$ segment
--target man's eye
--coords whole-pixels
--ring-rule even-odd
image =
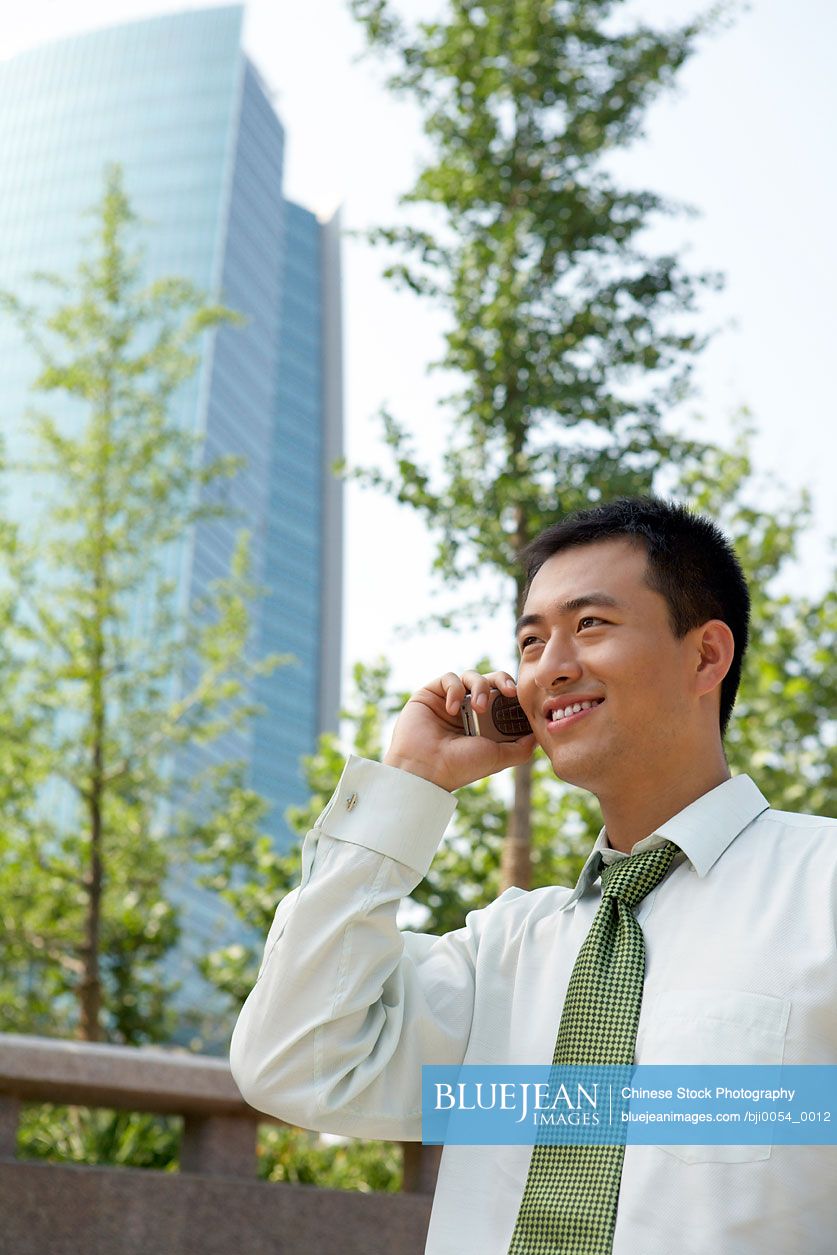
[[[604,620],[596,616],[586,616],[579,621],[579,625],[580,629],[585,623],[604,623]],[[537,642],[538,638],[529,635],[520,642],[520,650],[523,651],[529,642]]]

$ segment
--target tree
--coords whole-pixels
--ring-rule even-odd
[[[28,441],[9,466],[42,503],[30,526],[4,531],[9,634],[3,643],[17,663],[17,709],[31,712],[29,780],[40,785],[36,803],[4,814],[0,907],[6,927],[6,983],[2,1027],[65,1032],[74,1026],[81,1037],[135,1043],[167,1035],[169,986],[160,978],[159,962],[178,937],[177,911],[166,895],[174,824],[159,802],[172,797],[171,763],[178,746],[207,744],[256,713],[248,697],[251,680],[284,660],[249,658],[249,607],[258,592],[249,576],[247,534],[242,533],[228,573],[185,618],[175,602],[174,572],[183,541],[198,522],[226,511],[210,499],[210,488],[240,465],[229,456],[202,463],[201,441],[172,418],[178,391],[195,371],[202,336],[238,316],[221,305],[207,302],[189,282],[172,276],[143,284],[141,252],[128,250],[134,222],[119,166],[108,167],[92,250],[72,279],[38,275],[54,299],[48,308],[28,306],[9,293],[1,297],[40,362],[34,389],[61,397],[55,414],[30,411]],[[189,823],[185,817],[181,857],[188,855]],[[19,993],[27,988],[39,991],[21,1006]],[[206,804],[226,805],[224,791]]]
[[[369,242],[395,247],[402,256],[383,272],[397,284],[439,304],[447,311],[446,352],[430,369],[444,367],[463,379],[462,390],[444,399],[452,418],[439,484],[416,457],[407,429],[384,409],[384,437],[397,465],[395,475],[359,466],[346,473],[420,511],[439,540],[433,568],[449,586],[487,569],[500,575],[507,592],[491,604],[481,597],[478,611],[521,613],[524,578],[515,558],[532,537],[567,513],[601,501],[651,491],[658,469],[700,454],[700,442],[662,431],[662,415],[688,395],[694,360],[709,339],[684,326],[701,288],[720,286],[718,274],[687,275],[674,255],[649,256],[639,248],[639,236],[657,214],[672,214],[679,208],[651,192],[616,188],[603,163],[610,151],[639,137],[644,113],[695,51],[700,37],[719,26],[723,7],[663,33],[642,24],[611,25],[621,0],[450,0],[443,16],[408,31],[387,0],[349,0],[370,49],[395,58],[399,68],[386,80],[393,93],[412,96],[423,110],[425,129],[436,155],[399,203],[421,207],[429,226],[409,225],[368,231]],[[531,884],[531,763],[514,769],[515,791],[503,853],[503,884]],[[462,622],[472,606],[455,612]]]

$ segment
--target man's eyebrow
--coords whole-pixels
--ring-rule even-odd
[[[617,609],[622,609],[621,605],[610,595],[603,592],[597,591],[570,599],[564,602],[556,604],[554,608],[559,615],[571,614],[583,608],[591,606],[605,606]],[[530,613],[520,617],[515,626],[515,638],[524,627],[543,622],[543,616],[536,613]]]

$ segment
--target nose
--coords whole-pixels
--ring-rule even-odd
[[[564,637],[555,635],[547,642],[535,666],[535,678],[537,685],[546,691],[578,680],[582,673],[581,667]]]

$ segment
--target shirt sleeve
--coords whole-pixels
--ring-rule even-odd
[[[473,1017],[476,953],[488,908],[468,913],[464,927],[442,936],[400,930],[395,922],[399,903],[424,877],[457,803],[452,794],[408,772],[350,755],[334,795],[303,842],[301,884],[281,901],[269,933],[259,975],[235,1025],[230,1048],[230,1068],[244,1098],[254,1107],[292,1124],[322,1132],[400,1140],[421,1140],[421,1065],[463,1063]]]

